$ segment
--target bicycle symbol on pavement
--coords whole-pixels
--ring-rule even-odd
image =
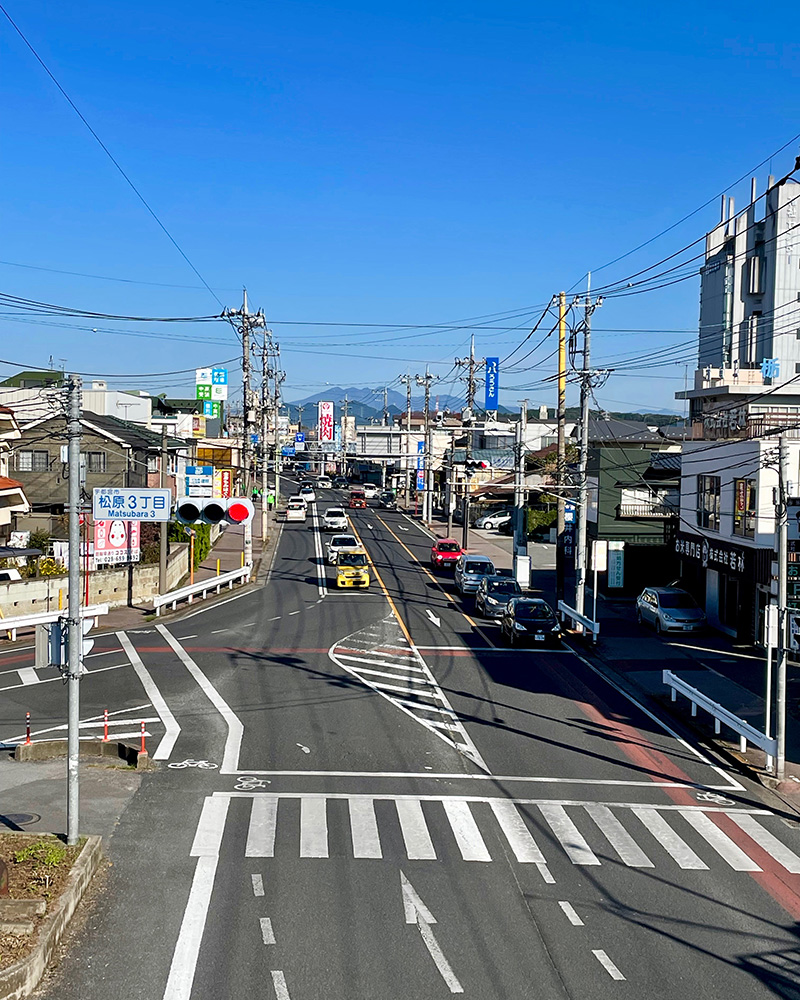
[[[237,783],[234,790],[239,790],[250,791],[259,788],[263,788],[272,782],[266,779],[260,779],[254,776],[247,775],[237,776]]]
[[[713,802],[717,804],[728,805],[733,804],[733,800],[715,792],[710,792],[705,791],[701,792],[697,792],[696,797],[698,801],[702,801]]]
[[[186,759],[185,761],[169,763],[167,767],[175,769],[193,768],[204,769],[215,769],[219,766],[215,763],[204,760]]]

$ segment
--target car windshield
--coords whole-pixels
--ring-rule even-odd
[[[555,617],[550,607],[544,604],[534,604],[520,603],[515,606],[515,617],[521,620],[542,621],[551,620]]]
[[[355,537],[350,535],[343,535],[341,536],[334,536],[331,541],[330,545],[337,547],[354,547],[357,543]]]
[[[363,491],[351,491],[351,499],[355,499],[364,498],[365,495]]]
[[[664,608],[684,610],[695,609],[699,606],[689,594],[683,593],[663,593],[658,595],[659,602],[660,606]]]
[[[343,509],[330,509],[326,512],[325,517],[340,518],[345,516]]]
[[[346,552],[339,553],[338,565],[343,566],[361,568],[367,565],[366,555],[364,553],[350,552]]]
[[[513,580],[512,579],[497,581],[490,581],[488,585],[488,589],[490,593],[497,593],[505,595],[513,595],[521,593],[521,589],[518,583]]]
[[[465,572],[472,575],[491,575],[494,571],[491,563],[487,562],[468,562],[464,568]]]
[[[442,552],[460,552],[460,546],[455,542],[442,542],[438,544],[438,550]]]

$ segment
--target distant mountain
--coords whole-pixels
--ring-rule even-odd
[[[303,406],[303,424],[312,424],[311,411],[319,401],[333,400],[337,421],[343,412],[343,401],[347,397],[349,414],[356,416],[359,422],[367,422],[373,417],[383,418],[383,390],[358,387],[329,386],[317,392],[300,399],[291,401],[288,404],[293,422],[298,419],[298,407]],[[439,410],[449,410],[453,412],[461,412],[465,404],[465,398],[444,393],[437,393],[433,385],[430,397],[431,412],[435,412],[438,403]],[[387,396],[389,412],[393,414],[406,411],[407,402],[406,395],[394,389],[388,389]],[[424,394],[412,394],[412,410],[419,412],[424,408]],[[499,412],[506,413],[517,412],[507,407],[499,406]],[[478,411],[480,412],[480,399],[478,399]]]

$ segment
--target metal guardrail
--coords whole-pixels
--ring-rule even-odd
[[[34,613],[0,619],[0,632],[4,631],[9,634],[11,641],[15,641],[17,630],[34,627],[40,624],[51,623],[67,615],[67,608],[60,610]],[[81,607],[80,611],[81,617],[95,617],[95,627],[97,627],[99,616],[109,613],[109,604],[101,604]]]
[[[157,617],[161,612],[161,608],[170,605],[174,611],[179,601],[186,600],[192,604],[193,597],[199,594],[202,598],[206,597],[209,591],[219,592],[226,583],[231,590],[233,583],[241,579],[246,583],[249,579],[252,572],[252,564],[234,570],[164,594],[156,595],[152,600]]]
[[[568,618],[572,621],[581,625],[585,630],[589,632],[595,637],[600,633],[600,624],[580,613],[562,601],[558,601],[558,610],[562,618]]]
[[[739,734],[740,740],[740,752],[745,753],[748,741],[765,752],[770,759],[777,755],[777,740],[767,736],[686,682],[669,670],[664,669],[662,673],[663,683],[671,688],[671,701],[676,701],[678,691],[689,699],[692,705],[692,716],[696,716],[698,705],[715,718],[715,733],[719,735],[721,722]]]

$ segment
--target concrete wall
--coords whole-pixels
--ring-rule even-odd
[[[126,567],[96,571],[90,574],[89,604],[108,603],[112,608],[129,604],[147,604],[158,592],[159,564],[134,564]],[[59,592],[61,592],[61,606],[66,609],[69,589],[67,576],[59,576],[32,580],[25,580],[8,583],[0,583],[0,609],[5,618],[31,613],[57,610],[59,606]],[[169,590],[177,588],[188,573],[188,545],[173,542],[168,568],[167,586]]]

